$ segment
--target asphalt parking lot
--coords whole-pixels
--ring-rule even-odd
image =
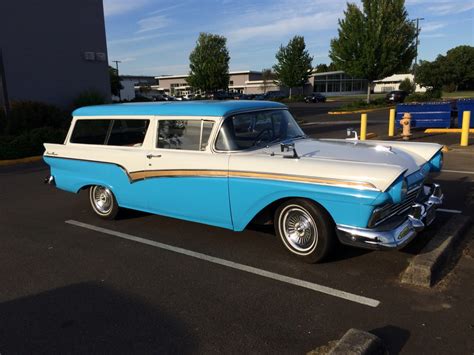
[[[474,262],[472,251],[463,255],[448,277],[431,291],[400,285],[399,278],[409,261],[454,213],[474,214],[474,154],[455,151],[446,154],[446,171],[433,178],[442,184],[446,195],[445,212],[439,212],[437,221],[404,250],[391,252],[374,252],[345,248],[325,263],[314,265],[303,264],[287,253],[270,229],[251,226],[242,233],[128,210],[117,221],[102,221],[91,214],[85,193],[75,195],[57,190],[42,183],[49,170],[42,163],[0,168],[0,350],[2,354],[25,353],[264,353],[303,353],[340,337],[351,327],[372,331],[387,343],[390,353],[424,354],[467,353],[474,352],[474,282],[473,278]],[[312,125],[308,133],[317,136],[341,135],[338,125],[313,125],[332,128],[314,132]],[[325,112],[309,115],[313,122],[325,122]]]

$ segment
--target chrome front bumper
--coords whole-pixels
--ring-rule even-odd
[[[408,215],[400,224],[388,228],[381,226],[374,228],[359,228],[342,225],[337,225],[336,230],[339,240],[344,244],[367,249],[381,250],[400,249],[409,243],[417,234],[434,221],[437,207],[442,204],[444,197],[439,184],[423,185],[425,197],[422,202],[418,202],[413,205]]]

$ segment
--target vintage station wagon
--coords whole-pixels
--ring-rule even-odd
[[[47,181],[61,189],[75,193],[88,189],[92,210],[101,218],[114,218],[121,207],[242,231],[250,223],[274,223],[276,233],[290,252],[310,263],[320,261],[340,242],[344,244],[373,249],[393,249],[402,247],[435,218],[436,207],[442,203],[443,196],[438,184],[424,184],[428,173],[441,170],[443,157],[439,144],[335,139],[313,139],[306,137],[284,104],[272,102],[252,101],[194,101],[103,105],[80,108],[74,111],[72,123],[64,144],[45,144],[44,159],[51,169],[51,174]]]

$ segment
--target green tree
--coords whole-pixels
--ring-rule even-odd
[[[415,92],[416,86],[415,82],[414,82],[408,78],[404,78],[406,79],[402,80],[399,86],[399,90],[402,90],[408,92],[406,93],[411,93]]]
[[[307,82],[312,70],[312,58],[306,48],[304,37],[300,36],[295,36],[289,41],[287,46],[281,45],[279,50],[276,54],[277,63],[273,67],[277,79],[280,84],[290,88],[290,99],[292,92],[292,88],[297,87],[303,87]]]
[[[227,90],[229,83],[229,64],[230,58],[228,50],[226,46],[226,38],[222,36],[206,33],[200,33],[194,49],[189,56],[190,64],[190,71],[189,75],[186,79],[190,86],[203,92],[212,93],[221,90]]]
[[[416,81],[421,85],[429,87],[435,90],[439,90],[444,87],[454,91],[461,89],[466,90],[474,88],[474,47],[465,45],[450,49],[445,56],[439,55],[433,62],[425,61],[421,61],[416,73]]]
[[[408,71],[416,54],[415,40],[416,36],[416,29],[413,23],[408,18],[404,0],[362,0],[362,10],[355,3],[348,3],[347,8],[344,13],[345,17],[339,21],[338,37],[331,40],[329,56],[337,67],[354,77],[364,78],[368,80],[367,102],[370,102],[370,91],[374,81],[399,72]]]
[[[323,72],[336,71],[338,70],[335,64],[331,62],[329,65],[323,63],[319,64],[315,67],[316,72],[320,72],[319,73]]]
[[[267,69],[262,69],[262,73],[261,78],[262,76],[262,82],[261,89],[262,89],[264,93],[266,93],[269,86],[274,81],[275,77],[275,75],[271,69],[265,68]]]
[[[111,93],[115,96],[119,96],[120,90],[124,88],[120,81],[120,78],[116,69],[110,66],[109,67],[109,72],[111,89]]]

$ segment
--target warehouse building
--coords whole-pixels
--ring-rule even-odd
[[[67,107],[83,92],[92,90],[99,93],[108,99],[111,99],[103,5],[102,0],[58,0],[38,1],[24,0],[8,1],[0,1],[0,107],[10,102],[23,100],[36,101]]]

